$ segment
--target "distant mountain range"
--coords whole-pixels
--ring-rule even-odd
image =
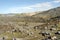
[[[44,20],[49,20],[47,19],[53,18],[59,16],[60,16],[60,7],[56,7],[58,8],[54,8],[46,11],[40,12],[41,11],[37,12],[24,13],[19,13],[21,14],[17,13],[19,14],[15,13],[16,14],[13,13],[9,14],[11,13],[7,14],[1,14],[0,16],[0,20],[6,21],[5,19],[9,19],[7,21],[16,21],[16,19],[19,23],[19,21],[30,22],[44,22]]]

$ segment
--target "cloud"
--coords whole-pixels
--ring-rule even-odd
[[[28,11],[26,10],[31,10],[33,8],[27,7],[11,7],[13,8],[9,8],[7,12],[10,13],[20,13]]]
[[[34,5],[29,6],[31,7],[51,7],[52,4],[50,2],[47,2],[43,3],[38,3]]]
[[[23,7],[14,7],[10,8],[5,12],[12,13],[17,13],[28,12],[41,11],[47,10],[51,8],[52,8],[52,6],[51,2],[46,2],[42,3],[36,3],[36,4]]]
[[[60,3],[60,0],[55,0],[52,2],[59,3]]]

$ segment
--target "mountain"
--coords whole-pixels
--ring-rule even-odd
[[[54,8],[46,11],[40,12],[41,11],[38,12],[34,12],[26,13],[22,13],[18,14],[20,13],[16,14],[12,13],[14,14],[4,14],[0,15],[0,20],[3,21],[8,21],[9,22],[10,21],[15,22],[13,21],[18,22],[22,22],[20,21],[25,22],[45,22],[45,20],[47,20],[51,18],[53,18],[59,16],[60,16],[60,7],[56,7],[58,8]]]
[[[46,19],[52,18],[53,17],[60,16],[60,7],[56,7],[58,8],[55,8],[45,11],[38,13],[37,12],[34,16],[33,14],[33,17],[40,17]]]

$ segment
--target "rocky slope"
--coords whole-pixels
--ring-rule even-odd
[[[49,9],[51,10],[44,11],[40,13],[38,13],[32,16],[37,17],[41,17],[45,19],[47,18],[48,19],[53,17],[60,16],[60,7],[56,7],[58,8]]]
[[[37,12],[29,14],[25,13],[27,14],[12,14],[14,15],[10,14],[1,14],[0,17],[0,40],[2,38],[3,40],[3,38],[7,40],[13,40],[11,39],[22,40],[42,40],[43,38],[43,40],[47,39],[48,40],[49,39],[49,35],[50,36],[52,40],[53,40],[53,37],[57,37],[57,40],[58,40],[60,36],[60,32],[57,36],[55,33],[59,31],[57,30],[60,30],[60,7],[56,7],[58,8],[51,9],[47,11],[39,12]],[[44,33],[43,35],[41,34]]]

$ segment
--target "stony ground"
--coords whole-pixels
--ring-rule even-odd
[[[56,35],[55,32],[58,32],[56,31],[60,30],[60,22],[56,23],[56,26],[54,22],[50,23],[37,23],[27,22],[29,23],[21,22],[10,22],[0,25],[0,39],[3,40],[3,38],[7,40],[14,40],[12,39],[21,40],[41,40],[49,37],[48,36],[48,35],[42,36],[42,34],[40,33],[45,32],[51,34],[49,36],[51,36],[53,39],[54,36],[58,38],[59,40],[60,35]],[[51,28],[52,30],[50,30]],[[52,29],[52,28],[53,28],[54,29]]]

